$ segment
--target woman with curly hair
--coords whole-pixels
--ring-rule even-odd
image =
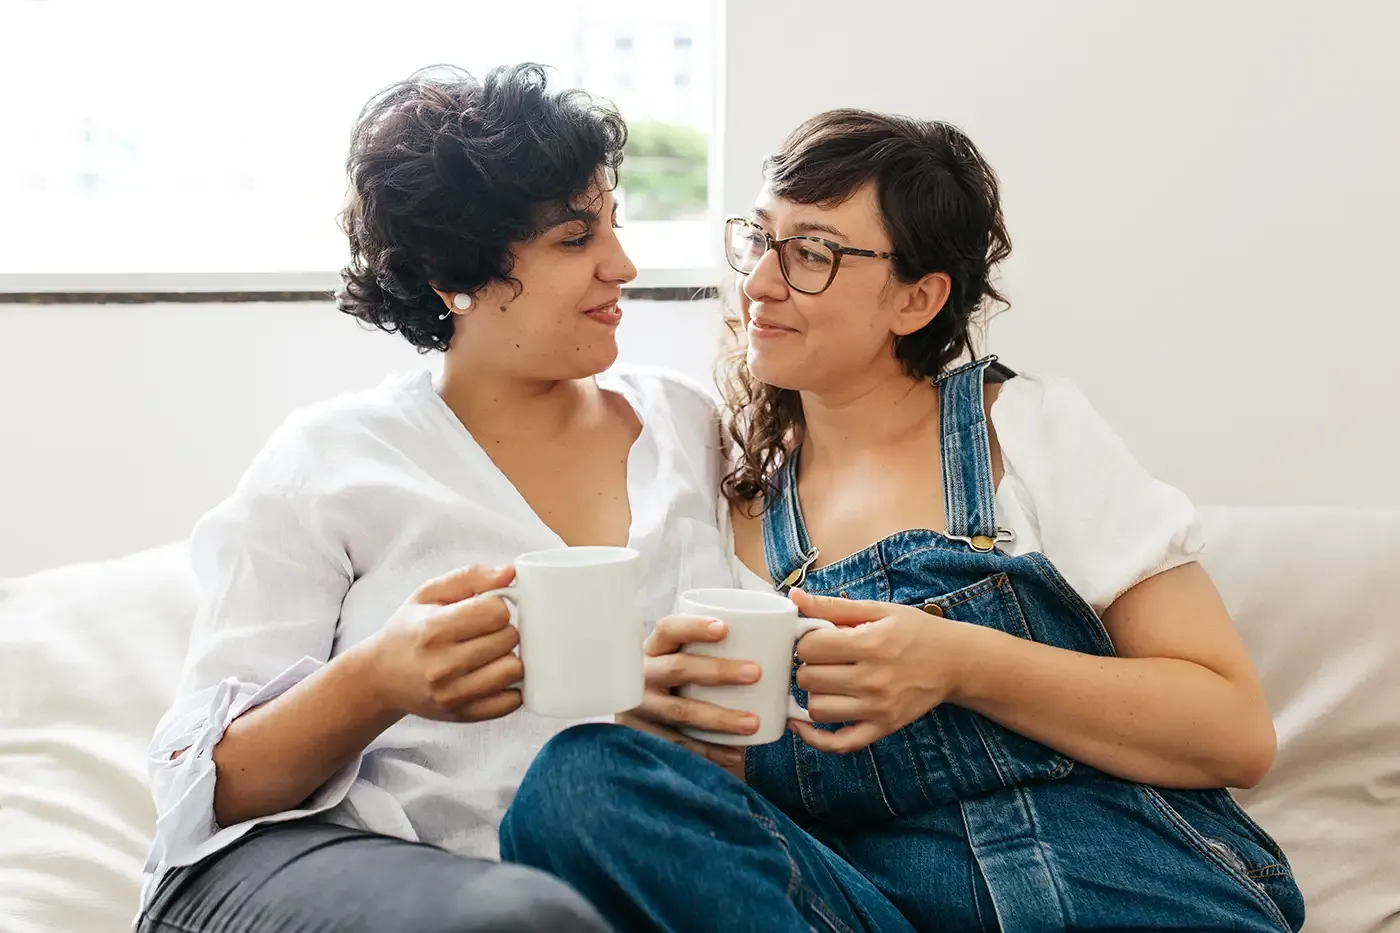
[[[772,671],[811,714],[774,742],[745,748],[754,716],[669,693],[676,683],[708,683],[710,658],[676,651],[688,642],[711,641],[707,618],[663,618],[651,636],[648,701],[617,726],[580,726],[552,739],[535,761],[501,826],[503,854],[568,880],[620,928],[642,931],[841,931],[947,933],[1164,930],[1276,933],[1301,927],[1304,904],[1282,851],[1223,790],[1259,782],[1274,758],[1274,724],[1249,657],[1199,557],[1203,543],[1191,501],[1144,471],[1084,396],[1063,380],[1021,375],[975,353],[975,325],[1000,298],[993,276],[1011,250],[994,172],[968,137],[946,124],[848,109],[820,114],[796,129],[766,165],[766,183],[749,214],[727,222],[724,245],[741,282],[739,342],[728,362],[732,464],[722,487],[732,507],[737,572],[746,589],[787,592],[804,615],[836,622],[801,639],[796,672]],[[735,747],[730,773],[664,740],[689,733]],[[666,834],[666,860],[638,842]]]
[[[637,274],[616,236],[613,194],[627,129],[616,112],[580,91],[553,91],[538,65],[495,69],[481,81],[454,70],[422,72],[371,99],[357,122],[347,163],[350,191],[343,223],[351,245],[339,310],[444,357],[440,378],[421,372],[295,413],[272,437],[231,496],[199,522],[190,545],[203,598],[179,693],[152,742],[151,757],[158,821],[139,931],[188,933],[363,930],[410,933],[605,930],[588,903],[550,875],[496,861],[498,821],[536,750],[567,723],[520,710],[518,637],[501,598],[476,596],[511,581],[510,563],[520,552],[571,545],[629,545],[640,552],[646,617],[670,612],[678,585],[728,584],[732,578],[713,502],[720,474],[713,403],[703,391],[663,372],[615,366],[620,288]]]

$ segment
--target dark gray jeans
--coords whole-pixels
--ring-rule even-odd
[[[170,872],[161,881],[138,926],[139,933],[606,933],[611,929],[582,897],[554,877],[522,866],[459,857],[434,847],[318,822],[294,822],[264,826],[198,864]]]

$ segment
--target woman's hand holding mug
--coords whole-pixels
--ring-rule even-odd
[[[728,733],[741,738],[752,735],[760,725],[757,715],[678,695],[672,691],[692,685],[717,686],[755,684],[763,674],[757,664],[747,660],[707,656],[684,651],[687,645],[722,643],[728,633],[727,623],[716,618],[690,614],[669,616],[660,620],[645,643],[645,693],[642,705],[616,717],[618,722],[672,741],[736,773],[743,763],[743,749],[712,743],[684,734],[682,727],[713,733]]]

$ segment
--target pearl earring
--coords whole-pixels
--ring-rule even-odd
[[[464,312],[472,308],[473,300],[469,293],[462,292],[454,294],[451,304],[457,311]],[[450,308],[438,317],[439,321],[445,321],[450,317],[453,312]]]

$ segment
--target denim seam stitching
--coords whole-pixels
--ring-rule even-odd
[[[1250,897],[1261,905],[1284,933],[1291,933],[1291,928],[1274,900],[1250,878],[1247,872],[1236,869],[1221,855],[1199,839],[1200,835],[1170,804],[1167,800],[1150,787],[1138,784],[1138,789],[1144,794],[1159,813],[1194,850],[1248,893]]]
[[[996,588],[1000,593],[1005,613],[1013,618],[1024,633],[1027,640],[1035,640],[1023,608],[1007,575],[1002,573]],[[1047,775],[1048,779],[1057,780],[1067,775],[1073,767],[1074,763],[1070,757],[1044,743],[1040,743],[1050,755],[1054,766],[1051,772]]]
[[[787,841],[778,830],[776,822],[766,815],[754,812],[750,808],[750,813],[753,819],[760,824],[779,845],[783,851],[789,866],[789,876],[786,895],[790,901],[793,895],[800,887],[800,871],[795,860],[792,855]]]
[[[970,454],[973,460],[975,486],[971,496],[975,501],[981,523],[982,532],[995,539],[996,535],[996,524],[994,518],[994,505],[988,503],[987,487],[991,484],[989,456],[983,456],[983,451],[987,451],[990,443],[985,427],[985,422],[980,418],[971,424],[972,448]],[[976,529],[969,522],[969,531],[975,533]],[[980,399],[974,398],[980,413]]]
[[[832,928],[842,933],[856,933],[834,915],[829,905],[808,886],[804,884],[801,871],[791,852],[788,842],[778,829],[775,821],[766,815],[757,813],[750,809],[750,814],[754,820],[760,824],[780,846],[789,864],[789,876],[786,897],[796,906],[794,895],[800,893],[809,906]]]
[[[1009,581],[1005,572],[998,571],[974,583],[956,590],[926,600],[924,604],[935,603],[946,609],[956,608],[997,588]]]
[[[809,887],[802,885],[801,890],[812,911],[817,914],[828,927],[838,933],[856,933],[852,929],[841,921],[822,898],[814,893]]]
[[[1011,616],[1013,624],[1017,626],[1026,640],[1035,640],[1025,613],[1006,574],[1000,573],[994,587],[1000,597],[1006,614]]]
[[[883,804],[892,817],[902,816],[892,805],[886,792],[884,782],[881,777],[874,753],[872,744],[863,750],[868,757],[873,778]]]
[[[971,793],[973,789],[958,764],[956,755],[950,753],[945,755],[948,765],[964,792]],[[929,713],[929,717],[939,735],[939,744],[944,749],[951,749],[953,745],[949,742],[947,733],[939,717],[933,713]]]
[[[1064,598],[1069,606],[1073,608],[1103,647],[1107,649],[1109,657],[1116,657],[1116,650],[1100,618],[1076,591],[1072,589],[1057,570],[1043,554],[1033,552],[1029,555],[1040,572],[1042,579]]]
[[[993,750],[992,743],[989,741],[981,721],[986,717],[974,716],[972,723],[973,727],[986,754],[993,765],[998,779],[1004,787],[1012,787],[1012,783],[1008,778],[1008,774],[1000,755]]]
[[[841,578],[839,583],[810,588],[809,592],[813,594],[828,594],[839,589],[853,587],[859,585],[877,577],[881,574],[881,570],[877,568],[866,573],[862,576],[853,580]],[[808,572],[808,580],[826,570],[834,564],[826,567]],[[843,558],[843,562],[848,558]],[[858,555],[850,555],[853,557]]]
[[[936,803],[922,781],[920,756],[916,753],[914,744],[909,737],[908,726],[896,732],[904,742],[911,764],[911,771],[921,794],[928,803],[932,805]],[[932,712],[924,714],[931,717]]]
[[[1262,866],[1261,870],[1276,867],[1283,869],[1285,873],[1292,874],[1285,854],[1274,839],[1243,809],[1228,791],[1221,791],[1225,807],[1241,822],[1254,838],[1257,843],[1274,857],[1275,862]]]
[[[793,739],[790,744],[793,752],[795,773],[798,785],[799,798],[810,814],[816,816],[815,795],[812,789],[803,758],[804,754],[797,740]]]

